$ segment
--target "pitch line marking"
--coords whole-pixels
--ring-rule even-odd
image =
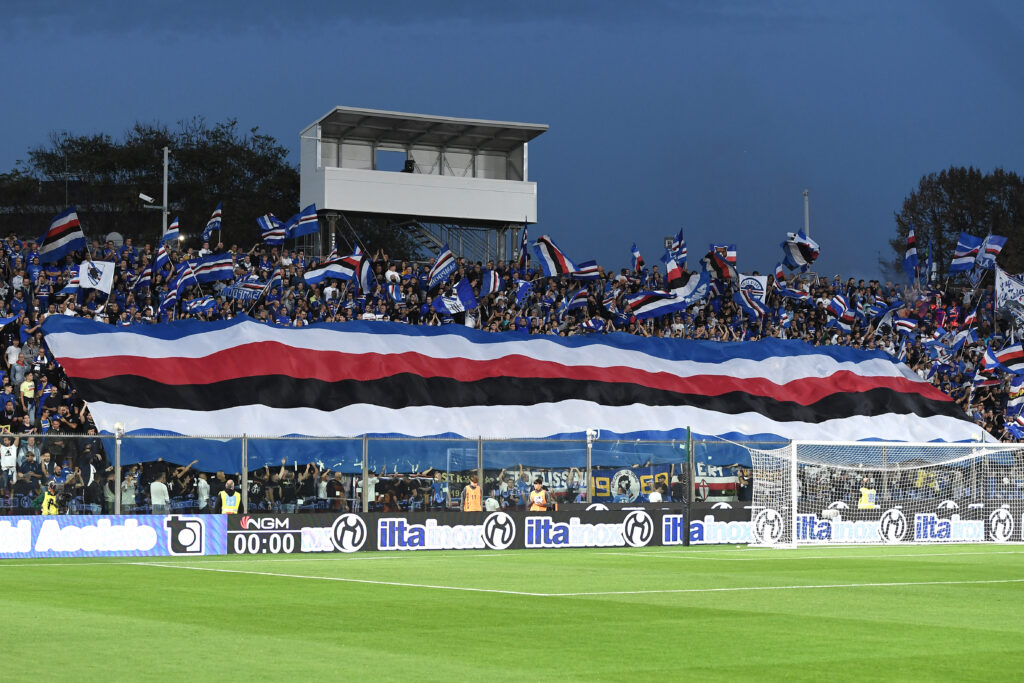
[[[142,566],[249,575],[267,576],[281,578],[304,579],[429,589],[514,595],[534,597],[584,597],[591,596],[705,593],[757,591],[823,589],[878,587],[901,587],[943,585],[971,585],[1024,583],[1024,579],[966,580],[910,582],[893,582],[830,584],[814,584],[775,586],[759,586],[644,590],[622,591],[598,591],[555,593],[532,592],[453,586],[334,577],[316,576],[192,566],[149,562],[133,563]]]
[[[332,577],[288,574],[273,572],[266,572],[217,568],[213,567],[198,567],[179,564],[166,564],[150,562],[134,563],[143,566],[237,574],[268,576],[282,578],[305,579],[354,583],[429,589],[516,595],[523,596],[547,597],[551,594],[515,591],[509,590],[422,584],[339,577]]]

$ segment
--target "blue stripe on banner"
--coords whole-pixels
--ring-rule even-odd
[[[882,351],[871,351],[840,346],[817,347],[799,341],[768,338],[753,342],[727,342],[645,338],[621,332],[614,332],[595,338],[581,335],[572,337],[505,335],[457,326],[429,327],[386,322],[351,321],[342,323],[317,323],[302,329],[313,328],[380,335],[402,335],[412,337],[435,337],[457,335],[477,344],[502,344],[514,339],[516,343],[556,344],[563,347],[576,349],[594,346],[604,346],[643,353],[666,360],[686,360],[702,363],[719,363],[736,359],[759,361],[775,357],[822,356],[841,362],[855,364],[878,359],[892,364],[892,357]],[[244,324],[262,324],[241,313],[232,320],[205,321],[181,320],[159,325],[135,326],[122,328],[86,319],[64,316],[49,316],[43,323],[44,334],[70,333],[79,335],[90,334],[118,334],[137,335],[168,341],[230,328]]]

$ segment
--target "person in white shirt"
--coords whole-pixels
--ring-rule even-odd
[[[663,498],[660,489],[661,484],[657,484],[648,496],[648,502],[653,503],[659,503],[663,502]]]
[[[0,448],[0,488],[5,489],[11,488],[16,480],[17,476],[17,445],[12,442],[12,436],[3,436],[3,444]]]
[[[197,501],[200,512],[209,512],[208,508],[208,504],[210,496],[210,487],[206,473],[200,473],[197,483]]]
[[[20,339],[16,336],[9,347],[8,346],[5,352],[5,359],[7,367],[9,367],[18,360],[19,354],[23,351],[20,347]]]
[[[168,514],[170,501],[169,494],[166,484],[166,472],[161,472],[157,479],[151,483],[150,491],[152,510],[152,514]]]

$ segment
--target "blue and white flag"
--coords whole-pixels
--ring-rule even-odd
[[[46,232],[36,241],[40,263],[59,262],[68,254],[87,247],[87,241],[74,208],[70,207],[54,218]]]
[[[180,237],[180,229],[179,218],[175,217],[160,240],[161,244],[177,242]]]
[[[1006,243],[1008,238],[989,233],[984,239],[981,245],[976,260],[977,267],[987,270],[994,269],[997,257]]]
[[[917,319],[901,317],[894,317],[893,324],[894,329],[901,334],[912,334],[916,329],[918,324]]]
[[[799,269],[805,273],[818,256],[819,252],[819,247],[817,243],[806,235],[802,229],[795,233],[787,233],[787,238],[781,245],[784,255],[784,264],[791,270]]]
[[[402,290],[401,284],[397,283],[389,283],[386,288],[389,298],[396,303],[405,303],[405,299]]]
[[[602,319],[597,317],[593,317],[584,322],[581,326],[581,328],[588,332],[602,332],[605,327],[605,321]]]
[[[584,281],[599,280],[601,276],[600,269],[596,261],[587,261],[579,263],[576,269],[571,275],[572,279]]]
[[[258,300],[262,295],[268,291],[268,286],[255,278],[250,278],[239,281],[225,288],[221,292],[222,296],[244,302],[250,302]]]
[[[972,328],[960,332],[954,337],[951,348],[953,352],[959,352],[960,350],[965,344],[970,345],[976,343],[978,340],[978,334],[976,330]]]
[[[485,269],[483,272],[482,281],[480,289],[480,293],[481,297],[500,292],[504,289],[505,285],[504,281],[495,270]]]
[[[574,262],[558,247],[548,235],[543,235],[532,245],[541,265],[542,271],[546,277],[556,277],[573,273],[578,269]]]
[[[345,258],[338,257],[336,249],[331,251],[327,258],[315,268],[306,271],[303,275],[304,280],[309,284],[317,284],[326,279],[335,278],[346,281],[350,281],[355,278],[362,260],[361,250],[357,247],[356,252]]]
[[[224,253],[220,254],[210,254],[190,262],[191,267],[198,284],[222,280],[231,280],[235,278],[233,258],[232,253]]]
[[[756,292],[747,288],[741,288],[735,292],[733,297],[735,302],[739,305],[749,318],[759,318],[765,315],[767,308],[759,298]]]
[[[319,233],[319,226],[316,205],[312,204],[303,209],[288,220],[284,225],[287,239],[295,239],[307,235]]]
[[[457,269],[457,261],[447,243],[442,248],[437,257],[428,274],[428,290],[432,290],[448,280],[449,276]]]
[[[524,223],[521,239],[520,249],[517,263],[517,267],[521,270],[527,268],[529,256],[528,253],[528,235],[527,237],[528,230],[526,225]]]
[[[589,293],[587,288],[582,288],[567,295],[565,303],[565,310],[568,311],[587,307]]]
[[[200,314],[206,312],[217,311],[217,303],[212,296],[207,295],[186,301],[182,303],[183,310],[193,314]]]
[[[682,229],[681,228],[673,240],[669,249],[670,253],[676,262],[684,266],[687,258],[687,248]]]
[[[154,264],[155,271],[161,271],[172,264],[167,250],[165,244],[161,243],[158,249]]]
[[[635,242],[632,244],[631,251],[633,268],[634,272],[640,272],[644,264],[644,261],[638,248]]]
[[[359,286],[364,294],[371,294],[377,286],[378,282],[372,268],[372,263],[369,257],[365,254],[360,254],[357,275]]]
[[[286,230],[283,223],[271,213],[268,213],[257,219],[257,223],[260,228],[263,242],[269,246],[279,246],[283,244],[286,236]]]
[[[454,296],[450,297],[439,296],[434,299],[433,304],[433,308],[439,312],[444,313],[456,313],[474,310],[479,305],[473,293],[472,286],[467,278],[463,278],[456,286],[454,290]]]
[[[903,268],[911,283],[917,283],[917,278],[918,257],[916,245],[916,239],[913,224],[911,223],[908,229],[907,246],[902,264]]]
[[[970,271],[976,262],[983,241],[982,237],[975,236],[961,231],[949,269],[949,273]]]
[[[214,230],[221,232],[222,214],[222,202],[219,202],[212,214],[202,233],[202,241],[209,241]]]
[[[80,291],[78,271],[75,271],[72,277],[66,286],[57,293],[57,296],[64,296],[77,295]]]
[[[131,291],[138,291],[139,289],[151,287],[152,282],[152,275],[153,267],[151,263],[140,273],[131,286]]]
[[[516,305],[522,307],[532,292],[533,286],[532,281],[516,280],[514,284],[516,289]]]

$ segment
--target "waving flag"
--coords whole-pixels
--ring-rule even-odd
[[[573,310],[587,307],[589,294],[587,288],[582,288],[568,295],[565,302],[565,310]]]
[[[1009,388],[1008,399],[1006,409],[1006,415],[1019,418],[1024,410],[1024,375],[1015,375],[1011,380]]]
[[[602,332],[605,327],[605,322],[602,318],[593,317],[582,323],[581,328],[588,332]]]
[[[701,261],[702,266],[709,274],[713,278],[720,280],[736,280],[738,276],[736,269],[719,251],[712,249],[708,253]]]
[[[180,229],[179,218],[175,217],[160,240],[161,244],[171,243],[179,241],[180,237]]]
[[[252,279],[248,279],[237,282],[232,285],[221,290],[222,296],[244,302],[252,302],[257,300],[269,290],[268,284],[264,283],[253,277]]]
[[[571,273],[572,279],[582,281],[599,280],[601,277],[600,269],[596,261],[587,261],[578,264],[577,269]]]
[[[444,283],[457,268],[457,262],[447,243],[445,243],[429,272],[428,277],[428,290],[432,290]]]
[[[631,249],[633,268],[634,272],[640,272],[644,264],[644,261],[637,247],[636,243],[633,243]]]
[[[831,314],[838,318],[843,317],[849,308],[849,303],[845,296],[841,295],[837,295],[832,298],[828,306],[828,309]]]
[[[240,314],[232,320],[118,327],[58,314],[47,318],[42,327],[49,347],[91,412],[100,431],[111,434],[120,421],[127,431],[227,436],[242,433],[347,437],[381,434],[421,437],[453,435],[475,438],[580,438],[586,429],[601,428],[603,439],[685,439],[687,425],[700,425],[699,435],[716,435],[733,440],[973,440],[980,430],[950,398],[882,352],[773,339],[728,344],[619,335],[537,336],[499,335],[456,325],[437,327],[359,321],[294,328],[267,326]]]
[[[988,270],[994,269],[996,262],[996,258],[1007,241],[1007,238],[989,233],[984,239],[980,247],[976,260],[976,265],[980,268]]]
[[[377,279],[373,271],[372,264],[367,254],[361,254],[358,264],[357,275],[359,286],[363,293],[370,294],[374,291],[378,283]]]
[[[435,298],[432,305],[435,310],[442,313],[448,312],[452,314],[466,311],[470,311],[478,307],[478,302],[473,293],[471,284],[467,278],[462,278],[454,289],[454,296],[450,297],[439,296]]]
[[[279,265],[275,267],[275,268],[265,287],[264,294],[267,294],[275,289],[283,286],[283,267]]]
[[[893,328],[901,334],[908,334],[912,333],[916,330],[918,322],[915,319],[902,317],[894,317]]]
[[[268,213],[257,219],[257,223],[260,228],[263,242],[269,246],[279,246],[283,244],[286,236],[286,230],[283,223],[279,220],[272,213]]]
[[[179,294],[177,288],[172,286],[173,287],[169,287],[163,298],[159,307],[160,311],[173,311],[177,304]]]
[[[709,251],[716,253],[732,266],[737,265],[737,248],[735,244],[729,244],[721,245],[711,244]]]
[[[405,303],[405,299],[402,290],[401,284],[397,283],[389,283],[386,288],[387,293],[390,299],[396,303]]]
[[[951,347],[953,352],[958,352],[965,344],[970,345],[976,343],[979,339],[977,331],[973,329],[965,329],[957,334],[954,338]]]
[[[505,288],[504,281],[495,270],[487,269],[483,271],[482,282],[480,290],[481,297],[500,292]]]
[[[304,280],[309,284],[317,284],[328,278],[336,278],[341,280],[350,281],[355,277],[361,261],[361,250],[357,247],[357,252],[348,257],[339,258],[336,250],[332,250],[326,259],[315,268],[306,271],[303,275]]]
[[[578,269],[573,261],[567,257],[547,235],[543,235],[535,242],[533,247],[545,276],[554,277],[573,273]]]
[[[316,205],[312,203],[293,216],[283,225],[287,239],[295,239],[307,235],[319,233],[319,226]]]
[[[182,308],[189,313],[195,314],[199,314],[207,312],[212,312],[217,310],[217,304],[213,297],[209,295],[200,297],[183,302]]]
[[[222,280],[233,280],[235,276],[233,257],[231,253],[211,254],[190,262],[191,269],[198,284]]]
[[[143,288],[149,288],[152,283],[152,274],[153,268],[151,263],[142,271],[140,273],[130,287],[133,292]]]
[[[796,233],[787,233],[787,239],[781,245],[784,255],[784,264],[792,270],[799,269],[805,273],[816,259],[819,253],[819,247],[817,243],[806,235],[802,229]]]
[[[965,232],[961,232],[955,250],[951,264],[949,268],[949,273],[970,271],[977,259],[984,238],[975,236]]]
[[[766,307],[759,299],[755,292],[749,289],[741,288],[734,293],[734,300],[750,318],[759,318],[765,315],[767,311]]]
[[[525,223],[522,231],[520,248],[517,262],[517,266],[521,271],[527,268],[529,258],[528,251],[528,235],[527,237],[528,230]]]
[[[81,263],[79,269],[79,286],[83,289],[93,288],[109,294],[113,286],[115,263],[107,261],[96,261],[88,260]]]
[[[37,240],[39,263],[45,263],[61,261],[68,254],[87,247],[87,241],[74,208],[70,207],[52,219],[49,229]]]
[[[916,244],[916,239],[913,224],[908,227],[907,247],[902,264],[905,271],[912,284],[917,282],[917,276],[918,258]]]
[[[57,296],[65,296],[76,295],[80,292],[79,275],[78,271],[76,270],[66,286],[57,293]]]
[[[155,258],[154,267],[156,271],[161,271],[166,267],[171,265],[169,254],[166,248],[165,244],[161,243]]]
[[[964,317],[963,325],[967,327],[975,325],[977,321],[978,306],[974,306],[976,307],[968,314]]]
[[[533,286],[532,282],[521,280],[515,280],[514,284],[516,289],[516,305],[522,307],[532,292]]]
[[[221,232],[222,214],[222,202],[219,202],[212,214],[203,231],[202,236],[202,241],[209,241],[214,230]]]
[[[1021,342],[1017,342],[1002,349],[995,354],[997,362],[1008,371],[1015,374],[1020,374],[1024,373],[1024,349]]]
[[[687,249],[682,229],[681,228],[673,240],[669,249],[672,256],[679,264],[685,266],[687,255]]]

